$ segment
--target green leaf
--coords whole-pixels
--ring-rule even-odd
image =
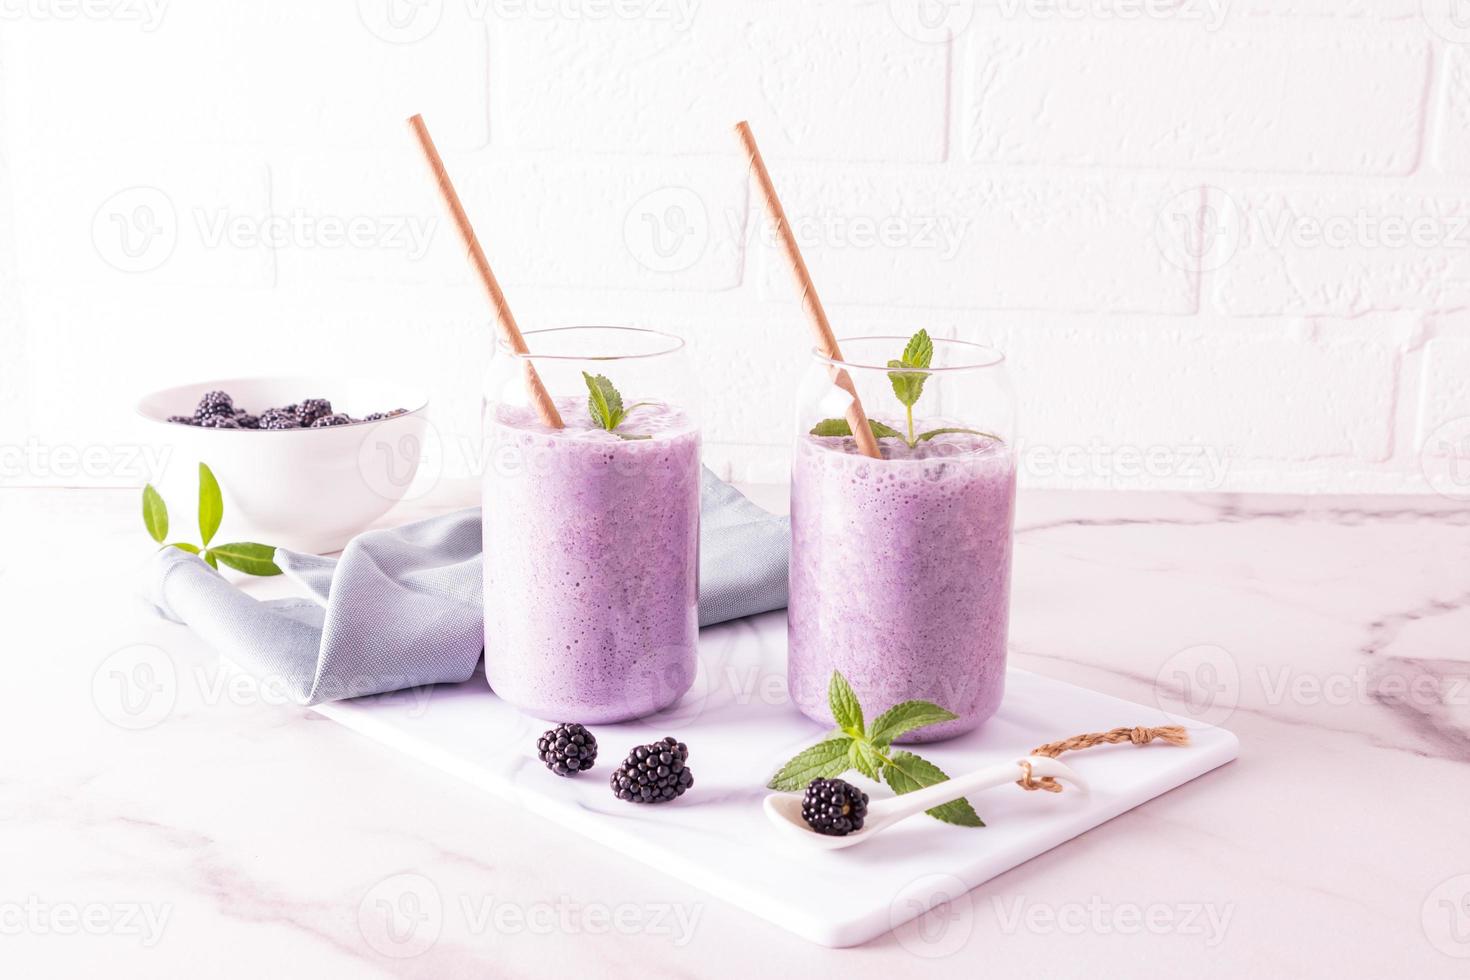
[[[1001,442],[1000,437],[992,433],[964,428],[940,428],[923,433],[916,437],[916,442],[922,442],[943,434],[955,434],[959,433],[979,435]]]
[[[902,355],[902,366],[927,369],[931,365],[934,348],[932,341],[926,330],[922,329],[911,337]]]
[[[883,764],[874,746],[864,739],[853,739],[849,748],[849,760],[852,766],[864,775],[875,781],[879,779],[879,770]]]
[[[214,475],[208,466],[202,462],[199,465],[199,493],[198,520],[203,545],[207,546],[221,524],[223,513],[223,502],[220,487]]]
[[[883,775],[891,788],[900,795],[945,781],[949,778],[940,768],[910,752],[898,752],[891,755],[888,763],[883,770]],[[960,798],[925,811],[931,816],[944,822],[962,826],[983,827],[984,823],[967,800]]]
[[[891,369],[913,368],[928,369],[931,365],[934,347],[926,330],[921,329],[911,337],[903,352],[901,359],[889,361],[887,366]],[[920,396],[928,375],[912,371],[892,370],[888,375],[896,396],[901,403],[911,408]]]
[[[821,420],[811,429],[810,434],[821,437],[852,436],[852,431],[850,425],[845,419],[837,418]],[[898,430],[876,420],[869,419],[869,426],[875,438],[896,437],[903,436]]]
[[[200,549],[196,546],[190,543],[184,542],[175,542],[168,546],[191,554],[200,555]]]
[[[829,685],[829,707],[838,726],[847,733],[860,737],[864,732],[864,723],[862,709],[857,696],[841,673],[834,670]]]
[[[589,391],[588,407],[591,420],[607,431],[614,430],[626,414],[623,408],[620,394],[607,377],[602,375],[593,376],[584,371],[583,376]]]
[[[155,542],[162,544],[167,535],[169,524],[166,505],[161,495],[148,483],[143,490],[142,501],[143,517],[146,529]]]
[[[803,789],[814,779],[835,777],[849,769],[848,744],[854,740],[849,736],[843,735],[816,744],[798,754],[786,763],[771,779],[767,784],[770,789],[781,791],[793,791]]]
[[[613,433],[619,438],[625,441],[631,441],[650,440],[654,437],[648,435],[626,434],[618,432]]]
[[[896,738],[912,730],[957,718],[957,715],[933,703],[919,700],[911,700],[896,704],[873,721],[868,730],[868,738],[880,748],[888,746]]]
[[[206,551],[202,553],[203,560],[216,570],[218,569],[218,561],[215,555],[212,551]]]
[[[209,553],[231,568],[256,576],[272,576],[282,574],[281,569],[272,561],[276,549],[272,546],[250,542],[236,542],[211,548]]]

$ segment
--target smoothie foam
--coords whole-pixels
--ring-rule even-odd
[[[531,715],[551,720],[607,723],[645,716],[676,701],[691,686],[696,670],[699,500],[699,434],[681,410],[661,403],[634,409],[617,432],[652,437],[628,441],[593,425],[584,399],[556,399],[567,428],[550,430],[528,408],[494,405],[487,420],[488,461],[484,483],[485,661],[487,680],[500,696]]]
[[[1015,457],[1003,442],[979,435],[945,434],[911,449],[899,439],[881,439],[882,461],[860,456],[852,438],[799,437],[793,465],[788,678],[794,703],[809,717],[831,725],[826,693],[832,670],[842,671],[872,716],[908,698],[932,701],[960,715],[957,720],[925,728],[899,741],[933,741],[974,729],[998,709],[1004,691],[1015,485]],[[920,431],[953,423],[930,421]]]

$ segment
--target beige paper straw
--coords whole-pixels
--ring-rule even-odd
[[[841,362],[843,358],[835,337],[761,155],[748,122],[742,120],[735,127],[756,177],[766,208],[773,222],[798,288],[802,304],[814,333],[817,349],[831,360]],[[832,371],[833,383],[851,396],[846,416],[860,451],[873,459],[882,457],[850,375],[845,369],[834,367]]]
[[[437,186],[453,220],[473,266],[493,306],[502,336],[513,352],[524,356],[530,353],[506,299],[491,268],[421,115],[415,113],[408,121],[428,163]],[[543,423],[555,429],[563,428],[564,424],[554,403],[531,361],[523,360],[525,382],[533,404]]]

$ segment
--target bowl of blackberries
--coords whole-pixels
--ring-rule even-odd
[[[207,463],[222,488],[232,535],[297,551],[323,553],[341,549],[351,537],[372,525],[411,490],[425,454],[427,396],[409,386],[359,378],[227,378],[153,391],[138,402],[137,410],[166,454],[160,488],[166,499],[191,500],[197,492],[198,462]]]

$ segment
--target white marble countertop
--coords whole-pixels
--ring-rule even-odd
[[[795,975],[842,970],[846,975],[1232,977],[1245,975],[1465,977],[1470,961],[1470,507],[1437,500],[1021,493],[1011,649],[1015,665],[1129,699],[1179,710],[1225,725],[1242,738],[1240,760],[999,877],[958,902],[855,950],[830,950],[810,945],[702,892],[610,854],[225,673],[190,632],[152,618],[131,595],[133,567],[149,553],[133,490],[0,490],[0,611],[7,641],[0,726],[0,975],[17,977],[344,976],[458,977]],[[411,957],[384,956],[359,926],[360,912],[398,890],[403,874],[431,880],[445,901],[434,942]],[[135,670],[137,645],[158,647],[175,670],[171,680]],[[433,506],[451,506],[474,491],[451,487]],[[752,488],[759,502],[779,506],[781,488]],[[432,508],[424,503],[395,513],[394,524]]]

